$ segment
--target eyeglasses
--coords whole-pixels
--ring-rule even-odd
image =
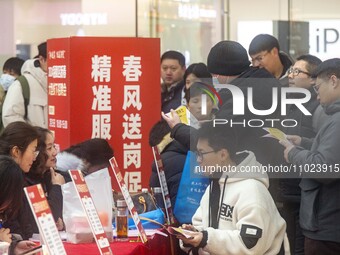
[[[33,152],[34,154],[35,159],[38,155],[39,155],[40,151],[35,151]]]
[[[201,160],[203,160],[203,156],[207,154],[209,154],[217,151],[214,150],[212,151],[207,152],[203,152],[197,151],[195,152],[197,160],[203,161]]]
[[[251,59],[251,61],[253,65],[257,62],[262,62],[264,58],[269,52],[264,53],[263,55],[259,55],[256,57]]]
[[[314,91],[318,94],[319,93],[319,89],[322,84],[326,82],[327,81],[322,81],[318,84],[315,84],[313,87]]]
[[[287,72],[288,72],[288,75],[293,74],[295,76],[297,76],[301,73],[305,74],[309,76],[310,76],[310,73],[309,73],[305,71],[301,71],[303,70],[297,69],[295,67],[295,69],[291,67],[292,68],[289,68]]]

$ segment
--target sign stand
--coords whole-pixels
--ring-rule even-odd
[[[23,188],[31,209],[33,213],[34,217],[39,229],[40,236],[44,245],[46,245],[48,254],[51,255],[67,255],[65,250],[54,220],[52,213],[49,206],[42,187],[41,184],[31,186]]]
[[[106,235],[103,227],[99,217],[92,198],[84,178],[80,170],[69,170],[70,175],[83,208],[86,214],[86,216],[95,240],[101,255],[112,255],[112,251],[111,251],[109,242]]]

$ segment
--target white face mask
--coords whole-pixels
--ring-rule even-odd
[[[5,91],[7,91],[10,85],[13,83],[16,78],[14,76],[7,74],[2,74],[0,78],[0,83]]]

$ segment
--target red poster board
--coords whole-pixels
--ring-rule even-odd
[[[90,138],[98,137],[107,139],[114,150],[115,157],[122,168],[122,172],[129,191],[134,192],[140,191],[142,187],[148,187],[153,157],[148,141],[148,135],[151,128],[160,118],[160,42],[158,38],[121,38],[99,37],[71,37],[67,38],[50,39],[47,43],[48,49],[48,81],[49,127],[55,134],[56,142],[62,150],[74,144]],[[114,182],[114,188],[119,187]]]
[[[158,173],[159,181],[162,193],[162,195],[165,207],[166,214],[166,218],[168,225],[176,223],[175,222],[171,202],[166,179],[162,161],[160,153],[157,147],[158,146],[153,146],[152,149],[156,165],[157,173]]]
[[[131,197],[126,185],[122,177],[122,175],[117,163],[115,157],[114,157],[110,159],[110,162],[111,168],[116,179],[122,194],[128,207],[130,214],[134,222],[137,229],[142,242],[145,243],[148,241],[146,233],[143,227],[138,214]]]
[[[99,251],[101,255],[111,255],[112,253],[110,247],[110,245],[99,217],[92,198],[86,183],[80,170],[69,170],[70,176],[75,187],[78,196],[85,213]]]
[[[39,230],[40,236],[42,240],[44,245],[46,245],[49,255],[67,255],[65,250],[57,228],[47,200],[44,193],[43,189],[40,184],[39,184],[23,188],[27,198]]]

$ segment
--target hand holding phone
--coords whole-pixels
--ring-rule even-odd
[[[42,247],[41,245],[37,246],[36,245],[35,243],[28,241],[22,241],[18,243],[16,249],[15,247],[16,253],[16,254],[21,255],[31,255],[36,254],[41,251],[42,251]],[[33,247],[32,245],[33,243]]]
[[[191,235],[196,232],[188,230],[182,228],[178,228],[169,226],[168,228],[168,232],[173,235],[176,235],[178,237],[183,237],[189,239],[195,238]]]

